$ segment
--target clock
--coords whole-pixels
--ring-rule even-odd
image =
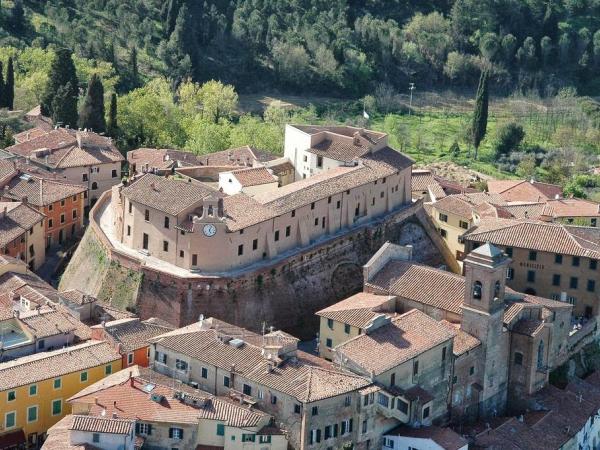
[[[217,230],[214,224],[205,224],[203,228],[203,232],[205,236],[210,237],[214,236],[216,234]]]

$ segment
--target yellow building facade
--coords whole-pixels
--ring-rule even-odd
[[[3,435],[22,431],[28,445],[34,445],[45,436],[46,431],[72,410],[66,400],[91,384],[122,368],[121,356],[107,343],[98,341],[92,341],[55,351],[36,354],[0,364],[0,442]]]

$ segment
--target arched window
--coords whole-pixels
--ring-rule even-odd
[[[98,185],[97,182],[93,182],[91,186],[92,191],[93,190],[97,190],[98,189]]]
[[[214,213],[213,211],[213,207],[214,206],[210,205],[208,207],[208,215],[209,217],[213,217]]]
[[[479,281],[475,281],[474,285],[473,286],[473,298],[475,299],[479,299],[479,301],[482,297],[482,283]]]
[[[499,281],[497,281],[495,282],[494,293],[494,299],[498,299],[500,296],[501,285]]]
[[[537,361],[537,367],[539,368],[543,368],[544,366],[544,344],[542,339],[539,344],[538,348]]]

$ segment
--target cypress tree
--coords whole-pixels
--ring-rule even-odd
[[[71,50],[66,49],[58,49],[52,62],[46,87],[41,100],[41,108],[42,114],[51,117],[57,116],[64,125],[76,126],[78,117],[77,110],[78,86],[78,81],[74,64],[72,58]],[[58,94],[59,88],[66,88],[68,86],[69,92],[61,92],[61,99],[68,102],[68,104],[59,106],[61,113],[57,114],[53,110],[55,103],[55,98]]]
[[[134,46],[131,51],[130,56],[129,65],[131,84],[130,88],[134,88],[138,86],[139,81],[139,77],[137,57],[137,48]]]
[[[475,108],[471,132],[472,142],[475,149],[474,158],[477,159],[479,146],[486,133],[488,116],[488,104],[489,100],[488,83],[488,72],[484,69],[481,74],[478,87],[475,103]]]
[[[113,137],[116,137],[118,127],[117,118],[117,96],[114,92],[111,94],[110,101],[109,114],[108,118],[107,127],[108,134]]]
[[[55,124],[61,123],[63,125],[68,125],[72,127],[76,126],[78,117],[77,108],[77,97],[73,95],[74,90],[71,83],[69,81],[67,84],[59,86],[55,94],[52,99],[51,108],[51,118]]]
[[[180,0],[169,0],[168,5],[167,12],[164,25],[164,31],[166,36],[170,36],[174,29],[179,12],[180,6]]]
[[[7,67],[6,80],[4,88],[4,94],[5,106],[10,110],[14,110],[14,73],[13,60],[10,56],[8,60]]]
[[[84,128],[91,129],[97,132],[104,132],[106,129],[104,102],[104,89],[100,78],[95,72],[89,81],[87,91],[79,116],[79,127]]]
[[[3,65],[1,61],[0,64],[0,108],[5,107],[5,87],[3,75]]]

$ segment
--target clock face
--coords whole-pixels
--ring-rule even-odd
[[[203,228],[203,232],[205,236],[210,237],[214,236],[216,234],[217,230],[214,224],[205,224]]]

